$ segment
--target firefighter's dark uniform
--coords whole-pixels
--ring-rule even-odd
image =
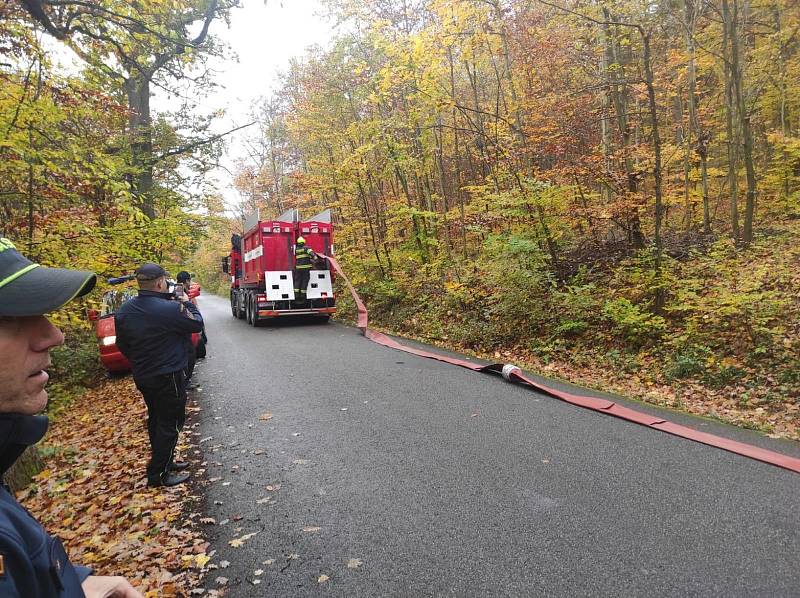
[[[84,598],[84,593],[80,585],[91,573],[91,569],[71,564],[59,539],[51,536],[16,500],[4,484],[0,489],[0,596],[19,598]],[[0,414],[0,477],[28,446],[35,444],[43,437],[47,429],[47,418],[43,416],[8,414]]]
[[[294,286],[295,298],[299,300],[305,300],[310,277],[310,271],[313,267],[313,260],[316,256],[315,252],[303,244],[297,244],[295,247],[295,265]]]
[[[130,360],[136,386],[142,394],[148,410],[148,431],[152,452],[152,457],[147,467],[148,482],[157,485],[159,480],[168,474],[180,430],[183,426],[185,418],[187,367],[192,346],[191,335],[203,331],[203,320],[199,311],[189,300],[182,303],[171,299],[172,294],[140,289],[138,296],[126,302],[115,314],[116,340],[117,347]],[[183,310],[191,312],[195,319],[188,318]]]

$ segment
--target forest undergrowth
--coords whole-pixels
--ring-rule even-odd
[[[492,360],[510,361],[530,370],[577,384],[763,431],[773,437],[799,439],[800,409],[800,220],[790,219],[766,229],[751,247],[743,251],[726,238],[703,238],[668,261],[665,274],[666,304],[656,315],[648,299],[651,288],[647,251],[602,262],[586,259],[566,281],[558,282],[541,267],[537,247],[522,235],[509,233],[486,237],[483,255],[466,269],[433,273],[431,266],[395,270],[391,279],[370,280],[355,262],[347,266],[370,310],[371,324],[385,331]],[[353,308],[346,293],[338,293],[340,312],[348,314]]]

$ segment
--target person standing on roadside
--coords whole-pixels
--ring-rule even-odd
[[[185,482],[190,476],[184,471],[189,464],[174,461],[174,453],[180,431],[185,421],[187,371],[192,350],[191,335],[203,331],[203,321],[200,312],[184,292],[179,298],[169,292],[168,273],[156,263],[145,263],[136,270],[136,277],[139,288],[139,295],[127,301],[115,314],[116,345],[131,363],[134,381],[146,403],[148,415],[147,427],[151,446],[151,458],[147,467],[147,482],[149,486],[172,486]]]
[[[64,334],[45,317],[73,299],[85,295],[94,288],[97,279],[92,272],[41,267],[22,256],[8,239],[0,238],[0,475],[4,474],[27,448],[42,439],[48,427],[48,417],[39,414],[47,405],[48,396],[45,387],[49,379],[46,369],[50,366],[49,350],[64,343]],[[72,564],[58,538],[49,535],[27,510],[18,503],[4,483],[0,488],[0,596],[10,598],[142,598],[141,594],[123,577],[91,576],[91,569]]]
[[[177,283],[183,285],[184,290],[192,303],[197,307],[197,297],[200,293],[200,285],[192,282],[191,274],[186,271],[180,271],[176,276]],[[205,327],[201,333],[200,338],[192,354],[190,366],[188,370],[189,377],[191,377],[196,359],[201,359],[206,357],[206,353],[207,335],[206,337]]]

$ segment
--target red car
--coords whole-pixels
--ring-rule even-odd
[[[109,372],[116,373],[128,372],[131,368],[129,361],[119,350],[116,345],[115,323],[114,314],[124,302],[136,295],[134,290],[111,290],[104,293],[102,300],[102,307],[99,313],[95,310],[90,310],[89,315],[90,320],[96,321],[95,329],[100,356],[101,363]],[[196,348],[200,340],[201,334],[195,332],[192,336],[192,343]]]

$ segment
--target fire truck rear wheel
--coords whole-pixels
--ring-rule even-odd
[[[254,293],[251,297],[251,325],[254,327],[259,327],[259,320],[257,299]]]

